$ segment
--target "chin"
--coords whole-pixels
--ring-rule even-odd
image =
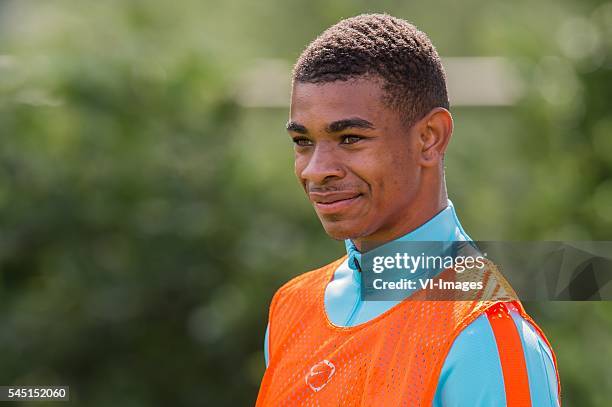
[[[321,220],[324,229],[327,234],[332,238],[336,240],[344,240],[353,238],[358,237],[362,235],[362,229],[359,225],[351,224],[353,222],[343,221],[325,221]]]

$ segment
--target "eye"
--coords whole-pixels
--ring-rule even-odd
[[[312,145],[312,141],[305,137],[294,137],[293,140],[294,144],[301,147],[310,146]]]
[[[342,137],[342,144],[353,144],[363,139],[362,137],[354,135],[347,135]]]

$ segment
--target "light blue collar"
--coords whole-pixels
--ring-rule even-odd
[[[441,211],[431,219],[414,230],[403,236],[398,238],[393,242],[412,241],[444,241],[471,240],[464,231],[458,219],[452,202],[448,199],[446,208]],[[361,254],[350,239],[346,239],[345,243],[348,259],[348,266],[356,272],[361,262]]]

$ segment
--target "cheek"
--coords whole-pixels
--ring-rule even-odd
[[[307,162],[302,155],[297,155],[299,154],[295,153],[294,160],[294,169],[295,175],[299,178],[301,178],[301,174],[307,164]]]
[[[373,186],[374,198],[380,207],[392,207],[403,202],[411,193],[417,181],[417,173],[418,167],[411,158],[408,151],[402,152],[389,152],[388,159],[383,162],[378,170],[376,177],[377,182]]]
[[[392,163],[386,159],[376,159],[366,163],[362,163],[362,177],[370,186],[371,197],[370,198],[374,206],[380,208],[387,205],[390,198],[389,193],[394,190],[394,185],[399,183],[395,178],[395,171]],[[383,156],[377,155],[377,157],[385,157]]]

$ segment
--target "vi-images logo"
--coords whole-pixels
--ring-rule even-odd
[[[335,372],[335,367],[330,361],[326,360],[322,360],[311,367],[310,371],[305,377],[306,384],[315,392],[320,391],[331,379]]]

